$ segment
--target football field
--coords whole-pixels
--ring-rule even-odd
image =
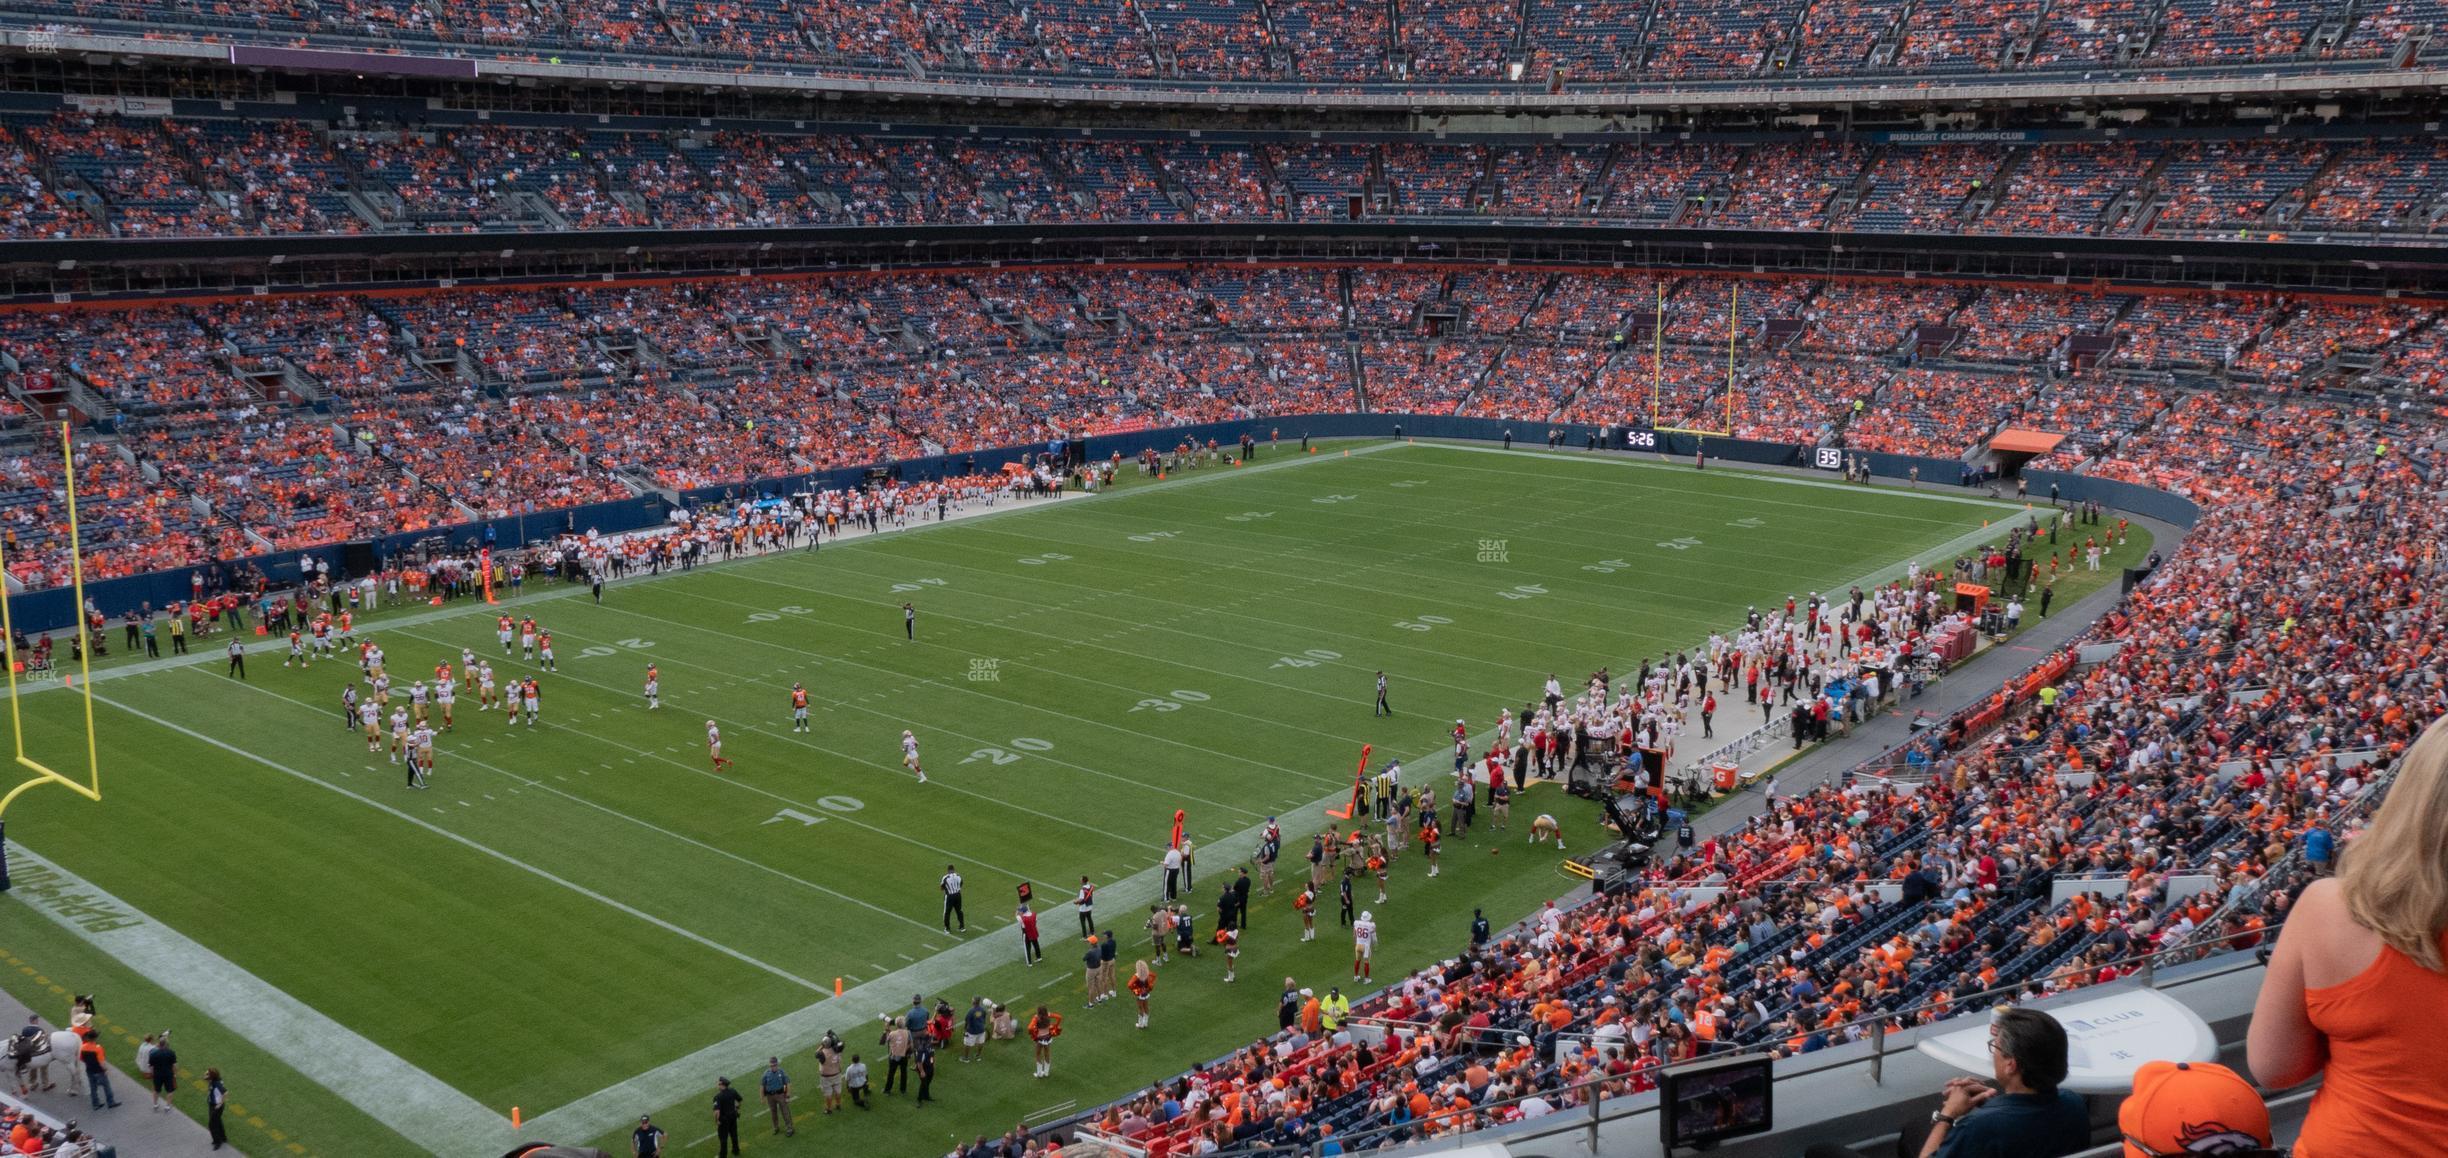
[[[1316,943],[1297,942],[1295,861],[1349,788],[1362,745],[1406,763],[1406,783],[1444,785],[1455,717],[1477,737],[1557,674],[1569,690],[1602,664],[1621,674],[1738,622],[1745,608],[1895,575],[1909,558],[1944,565],[2020,504],[1581,454],[1376,444],[1223,468],[605,588],[532,587],[515,605],[554,636],[557,673],[501,653],[490,608],[465,603],[388,615],[369,627],[401,681],[474,649],[504,675],[541,681],[542,722],[516,725],[463,693],[431,787],[419,791],[340,718],[354,661],[284,669],[281,652],[257,651],[243,683],[218,658],[115,669],[95,684],[104,802],[35,791],[8,816],[17,869],[41,882],[0,935],[15,991],[49,1016],[54,985],[106,993],[104,1009],[140,1032],[176,1023],[185,1061],[229,1070],[248,1154],[484,1154],[522,1136],[594,1141],[623,1154],[637,1115],[652,1111],[689,1153],[711,1153],[704,1099],[721,1073],[750,1091],[767,1055],[780,1053],[800,1085],[798,1137],[766,1145],[761,1111],[749,1123],[752,1152],[919,1156],[1070,1103],[1087,1108],[1270,1032],[1282,980],[1351,987],[1349,938],[1326,912]],[[1134,1032],[1127,1000],[1083,1011],[1072,893],[1084,874],[1103,888],[1102,925],[1121,930],[1127,975],[1176,809],[1201,849],[1191,909],[1211,933],[1217,893],[1270,815],[1283,818],[1287,886],[1257,904],[1234,985],[1213,955],[1163,968],[1151,1031]],[[1024,1043],[1001,1042],[974,1066],[944,1055],[933,1104],[820,1116],[810,1046],[832,1028],[883,1073],[874,1020],[912,997],[1052,1004],[1070,1018],[1053,1079],[1032,1080]],[[1554,853],[1521,844],[1531,815],[1554,812],[1579,852],[1602,843],[1591,806],[1538,786],[1516,805],[1513,831],[1452,843],[1438,879],[1405,857],[1381,906],[1381,979],[1460,948],[1475,906],[1501,926],[1568,888]],[[55,689],[21,698],[29,752],[61,769],[82,768],[82,711],[76,696]],[[1035,887],[1048,961],[1025,967],[1011,917],[1017,884]],[[967,933],[944,931],[936,882],[950,863],[966,877]],[[795,680],[811,692],[811,730],[793,732],[787,693]],[[902,730],[918,737],[928,784],[901,768]],[[1373,675],[1384,670],[1397,716],[1372,716]],[[705,752],[712,719],[735,766],[717,773]],[[1720,712],[1721,737],[1756,724],[1737,701]],[[648,663],[661,671],[661,709],[640,696]]]

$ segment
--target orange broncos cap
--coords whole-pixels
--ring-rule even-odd
[[[2265,1101],[2251,1085],[2229,1068],[2219,1064],[2151,1061],[2137,1070],[2132,1093],[2120,1108],[2118,1118],[2126,1158],[2148,1158],[2152,1155],[2217,1154],[2271,1146],[2271,1120]]]

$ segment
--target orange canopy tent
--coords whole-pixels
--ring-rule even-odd
[[[1989,448],[1995,451],[2026,454],[2037,457],[2051,452],[2067,438],[2063,434],[2011,427],[2001,431],[1990,440]]]

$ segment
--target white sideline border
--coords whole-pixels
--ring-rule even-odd
[[[20,865],[15,888],[6,896],[40,914],[220,1023],[221,1028],[254,1044],[410,1141],[442,1154],[472,1154],[502,1149],[513,1135],[508,1122],[463,1093],[214,952],[20,843],[11,851]]]
[[[1007,505],[955,512],[946,518],[877,532],[852,531],[831,541],[848,547],[870,540],[887,540],[971,521],[1059,508],[1065,503],[1094,499],[1107,503],[1298,466],[1397,449],[1404,444],[1382,442],[1342,449],[1338,454],[1293,452],[1292,458],[1174,480],[1163,488],[1137,488],[1108,492],[1067,491],[1061,500],[1023,500]],[[574,583],[499,599],[495,604],[459,604],[366,622],[364,635],[409,628],[471,615],[491,616],[506,609],[584,595],[588,589]],[[190,653],[109,667],[92,675],[91,683],[144,675],[223,660],[225,652],[217,648],[199,648]],[[671,567],[656,573],[622,577],[606,584],[615,589],[678,578],[701,570],[746,565],[793,552],[788,549],[723,560],[705,560],[689,571]],[[269,636],[245,644],[249,656],[278,654],[287,641]],[[67,689],[65,681],[21,684],[16,694],[26,696]]]
[[[1722,471],[1748,478],[1806,488],[1833,490],[1854,494],[1910,496],[1926,500],[2021,511],[2025,506],[2005,499],[1961,493],[1962,487],[1934,481],[1927,490],[1912,486],[1902,489],[1875,487],[1786,472],[1797,468],[1778,468],[1762,464],[1720,459]],[[1629,469],[1678,473],[1698,473],[1695,468],[1683,467],[1653,451],[1577,451],[1528,446],[1509,450],[1472,441],[1432,440],[1418,445],[1511,457],[1524,456],[1571,461],[1607,462]],[[1661,461],[1647,461],[1648,455],[1657,455]]]
[[[554,1128],[583,1129],[589,1138],[620,1125],[630,1100],[598,1124],[576,1109],[625,1088],[626,1082],[540,1117],[525,1131],[464,1093],[19,842],[14,854],[35,872],[10,895],[122,963],[139,970],[176,996],[411,1142],[438,1154],[473,1154],[502,1150]],[[372,806],[664,928],[779,975],[778,970],[418,818],[96,692],[93,698],[123,712]],[[1103,496],[1111,500],[1392,448],[1389,443],[1351,448],[1346,454],[1310,455],[1182,480],[1174,487],[1126,490]],[[122,666],[94,674],[94,682],[200,665],[220,658],[216,651]],[[491,610],[454,606],[375,623],[375,628],[407,628]],[[894,990],[915,981],[922,988],[942,985],[917,975],[961,950],[955,948],[886,978]],[[575,586],[502,600],[499,606],[539,603],[582,593]],[[1023,503],[966,513],[975,518],[1054,508],[1054,504]],[[705,1082],[698,1067],[665,1102],[676,1101]],[[80,899],[66,909],[43,902],[64,889]],[[270,638],[247,646],[250,653],[270,653],[281,644]],[[904,533],[966,521],[957,517],[900,529]],[[827,1007],[829,998],[772,1024]],[[779,974],[812,990],[821,986],[810,980]],[[956,981],[984,970],[980,966],[943,981]],[[674,570],[637,580],[675,577],[686,573]],[[1146,871],[1147,893],[1152,896],[1155,870]],[[49,684],[19,691],[22,695],[53,689]],[[97,908],[117,914],[95,920]],[[680,1065],[674,1062],[632,1082]]]
[[[711,1087],[713,1076],[751,1072],[757,1057],[786,1056],[811,1050],[828,1028],[852,1038],[881,1015],[902,1010],[910,993],[944,993],[950,984],[972,978],[1021,957],[1017,927],[1007,925],[900,969],[847,988],[840,997],[823,999],[529,1119],[535,1137],[564,1135],[583,1141],[603,1135],[643,1114],[676,1104]],[[1151,902],[1161,890],[1161,869],[1154,866],[1099,888],[1099,899],[1108,915]],[[1341,789],[1280,814],[1285,843],[1290,846],[1324,828],[1322,809],[1348,801],[1349,791]],[[1263,823],[1205,844],[1202,849],[1232,864],[1253,857]],[[1828,481],[1749,470],[1735,470],[1742,478],[1854,493],[1860,488]],[[1923,552],[1945,558],[1997,535],[1996,528],[1983,526]],[[1505,454],[1497,448],[1444,443],[1388,442],[1352,449],[1357,455],[1415,445]],[[1909,563],[1899,561],[1850,580],[1863,587],[1903,576]],[[1924,493],[1925,498],[2000,509],[2021,510],[2004,500]],[[1598,459],[1647,470],[1675,470],[1670,464],[1651,464],[1618,455],[1600,455]],[[1073,962],[1048,953],[1055,976],[1067,979]],[[1567,461],[1584,457],[1570,452],[1530,452]],[[1184,480],[1198,482],[1245,476],[1244,472]],[[1429,763],[1444,753],[1442,749],[1419,756],[1415,762]],[[1041,912],[1048,921],[1063,904],[1058,900]],[[1059,932],[1050,939],[1057,944],[1077,942]],[[1019,1008],[1033,997],[1007,1001]],[[1294,463],[1277,463],[1256,469],[1280,468]],[[1158,492],[1133,490],[1121,495]]]
[[[440,1153],[473,1153],[560,1133],[584,1141],[621,1126],[635,1113],[677,1103],[709,1085],[709,1075],[752,1067],[754,1057],[804,1051],[828,1028],[855,1031],[881,1013],[899,1009],[909,991],[939,991],[1018,957],[1017,932],[1008,926],[826,998],[534,1117],[524,1131],[456,1089],[148,916],[137,926],[90,931],[47,907],[44,915],[163,984],[167,989],[412,1142]],[[1376,443],[1195,476],[1161,488],[1137,488],[1100,496],[1112,501],[1274,470],[1415,446],[1586,461],[1594,459],[1651,471],[1680,469],[1623,455],[1498,448],[1434,440]],[[1159,891],[1161,870],[1151,867],[1102,889],[1115,912],[1150,899]],[[109,706],[336,791],[340,789],[97,693]],[[20,845],[20,858],[127,913],[138,911]],[[1323,828],[1321,809],[1348,799],[1342,789],[1281,815],[1318,817],[1320,824],[1285,823],[1287,843]],[[218,653],[123,666],[95,674],[95,682],[218,660]],[[1730,467],[1729,473],[1784,485],[1848,491],[1859,489],[1829,481]],[[1253,826],[1209,845],[1228,860],[1248,859],[1261,826]],[[419,613],[370,626],[404,628],[477,613],[460,607]],[[1927,499],[2008,510],[2022,509],[2006,501],[1937,492],[1902,492]],[[536,603],[583,593],[573,587],[502,600],[501,606]],[[968,518],[1050,509],[1059,505],[1031,503],[969,513]],[[902,529],[898,533],[935,529],[966,520],[959,517]],[[267,639],[248,650],[272,651],[279,643]],[[1957,542],[1987,537],[1986,527]]]

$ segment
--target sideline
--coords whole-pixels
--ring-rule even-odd
[[[2001,498],[1965,493],[1965,488],[1950,483],[1930,482],[1926,488],[1842,482],[1800,473],[1803,468],[1720,460],[1722,472],[1799,487],[1840,491],[1851,494],[1882,494],[1908,496],[1928,500],[2021,511],[2026,505]],[[1606,462],[1637,470],[1671,472],[1686,475],[1700,474],[1696,469],[1652,451],[1574,451],[1522,446],[1509,450],[1476,442],[1455,440],[1431,440],[1417,445],[1504,456],[1530,456],[1571,461]],[[1655,455],[1660,461],[1647,461],[1642,455]]]
[[[672,1106],[701,1091],[708,1073],[740,1068],[741,1059],[806,1050],[829,1028],[856,1026],[901,1006],[906,993],[942,988],[1016,960],[1020,954],[1016,927],[1007,926],[769,1021],[539,1115],[521,1132],[465,1095],[186,938],[20,847],[25,862],[60,874],[60,885],[104,902],[136,923],[87,931],[67,914],[46,909],[47,916],[164,983],[165,987],[417,1144],[442,1153],[475,1153],[542,1136],[595,1138],[629,1121],[640,1108]],[[1134,487],[1100,496],[1115,501],[1348,455],[1324,453],[1198,475],[1164,487]],[[187,736],[348,796],[356,794],[97,693],[95,699]],[[1151,866],[1100,889],[1116,910],[1148,902],[1161,890],[1161,868]],[[1342,788],[1282,814],[1287,844],[1324,828],[1323,808],[1346,801],[1349,789]],[[369,623],[371,633],[496,612],[488,605],[433,609]],[[96,681],[220,661],[218,649],[99,671]],[[843,536],[843,541],[926,530],[967,519],[1045,509],[1055,503],[1026,502],[996,509],[979,509],[895,531]],[[1254,825],[1208,846],[1231,862],[1249,858],[1264,825]],[[504,608],[584,595],[585,587],[572,586],[502,600]],[[1843,491],[1852,486],[1739,469],[1747,477]],[[433,831],[551,880],[559,879],[443,829]],[[694,935],[600,895],[588,894],[692,940]],[[1386,441],[1350,448],[1348,454],[1369,455],[1416,444]],[[2017,510],[2006,502],[1945,495],[1923,497]],[[282,641],[266,639],[249,646],[250,653],[272,652]],[[1674,468],[1609,455],[1618,462],[1653,470]],[[668,571],[632,579],[649,582],[695,572]],[[764,554],[706,567],[757,562]],[[1577,458],[1583,455],[1533,451],[1546,457]],[[1991,533],[1983,528],[1963,537],[1975,541]],[[1457,447],[1499,455],[1494,447]],[[378,801],[356,797],[375,807],[395,811]],[[1441,751],[1417,757],[1430,763]]]
[[[1022,499],[991,507],[974,507],[943,518],[886,530],[848,532],[826,541],[826,548],[920,533],[966,522],[1057,508],[1064,504],[1093,498],[1107,504],[1146,494],[1171,493],[1184,488],[1319,462],[1388,451],[1403,444],[1379,442],[1344,449],[1344,453],[1301,455],[1244,468],[1203,468],[1211,473],[1169,481],[1163,486],[1134,485],[1108,492],[1067,491],[1062,498],[1047,500]],[[505,609],[586,595],[587,587],[571,583],[532,593],[500,598],[495,605],[461,601],[397,617],[386,615],[364,621],[362,634],[371,635],[473,615],[492,616]],[[92,683],[226,661],[226,637],[212,637],[220,641],[209,647],[193,646],[188,654],[105,667],[91,676]],[[801,549],[785,548],[731,559],[702,562],[690,570],[666,569],[657,574],[629,576],[605,583],[607,592],[645,583],[663,581],[718,568],[726,569],[797,553]],[[245,645],[247,656],[280,654],[287,641],[267,636]],[[69,686],[65,680],[19,685],[19,696],[56,692]]]
[[[633,1120],[636,1114],[675,1105],[705,1090],[711,1074],[742,1070],[758,1058],[811,1050],[827,1029],[858,1027],[906,1006],[908,993],[938,991],[1021,958],[1017,926],[1005,926],[897,970],[848,988],[840,997],[823,999],[536,1116],[528,1125],[535,1137],[597,1138]],[[1099,887],[1099,900],[1113,911],[1127,911],[1152,902],[1161,891],[1162,868],[1153,866]],[[1348,801],[1349,788],[1342,789],[1282,812],[1280,822],[1286,846],[1294,846],[1325,827],[1324,809]],[[1201,850],[1235,864],[1253,857],[1263,823],[1206,843]],[[1981,526],[1931,549],[1945,555],[1996,536],[1995,529]],[[1901,560],[1847,581],[1853,585],[1867,586],[1902,576],[1909,562]],[[1847,490],[1856,489],[1836,484],[1743,471],[1745,477]],[[1405,763],[1431,764],[1447,750],[1439,748]],[[1389,449],[1410,444],[1388,442],[1367,449]],[[1986,506],[2008,504],[1956,498]],[[1023,997],[1006,1000],[1006,1004],[1026,1005]]]
[[[501,1148],[512,1134],[509,1123],[456,1089],[75,874],[19,844],[10,850],[18,862],[9,898],[32,909],[214,1019],[224,1030],[247,1040],[414,1143],[445,1154],[471,1154]]]

